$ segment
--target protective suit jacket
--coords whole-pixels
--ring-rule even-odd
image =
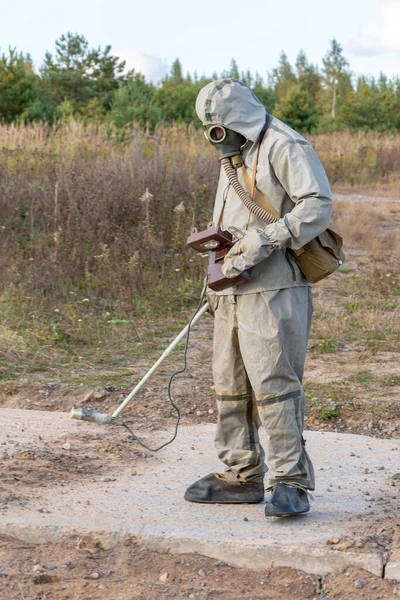
[[[322,165],[310,144],[301,135],[279,120],[266,113],[264,108],[251,90],[240,82],[227,78],[211,83],[201,90],[196,103],[196,111],[204,126],[218,123],[241,134],[248,140],[241,150],[244,166],[251,179],[257,148],[256,141],[267,119],[268,128],[262,141],[256,173],[256,187],[265,196],[281,218],[278,222],[268,225],[262,220],[250,214],[230,185],[222,168],[215,203],[213,220],[217,223],[225,197],[226,201],[221,227],[225,230],[232,225],[243,230],[254,228],[263,229],[274,250],[271,255],[253,268],[250,282],[217,293],[223,295],[244,294],[310,285],[286,248],[298,249],[326,229],[330,220],[332,198],[328,180]],[[238,169],[238,178],[244,187],[242,169]]]

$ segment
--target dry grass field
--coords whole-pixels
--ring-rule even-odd
[[[153,135],[137,131],[129,142],[118,139],[114,132],[73,122],[54,131],[39,125],[28,127],[0,127],[0,380],[3,402],[57,408],[56,396],[63,397],[63,407],[86,390],[108,388],[106,403],[112,403],[154,360],[170,338],[185,324],[197,300],[207,261],[184,245],[192,225],[204,226],[210,218],[218,173],[218,162],[198,131],[181,128],[161,129]],[[314,287],[315,308],[309,356],[310,368],[306,380],[311,408],[324,415],[322,426],[331,426],[339,421],[337,402],[352,406],[369,398],[385,396],[389,405],[398,389],[397,359],[399,350],[399,269],[400,169],[397,137],[372,133],[343,133],[311,139],[323,162],[336,191],[333,226],[344,236],[348,262],[332,277]],[[192,415],[212,408],[211,379],[209,373],[212,321],[207,316],[193,337],[191,375],[199,399],[191,400],[193,390],[182,384],[184,410]],[[352,370],[344,384],[332,379],[331,374],[344,374],[341,362]],[[152,397],[159,383],[166,385],[161,371],[148,395]],[[180,359],[179,351],[164,370],[167,374]],[[382,365],[370,374],[368,364]],[[150,411],[150,419],[159,417],[159,411]],[[168,409],[160,407],[161,413],[168,415]],[[390,416],[398,419],[397,409]],[[32,399],[31,387],[37,390]]]
[[[73,123],[54,131],[41,127],[0,127],[0,406],[63,411],[74,405],[108,411],[117,405],[157,358],[169,342],[186,323],[197,302],[207,261],[184,246],[192,225],[203,226],[210,218],[219,164],[199,133],[178,128],[157,131],[154,135],[136,132],[129,143],[97,128]],[[315,137],[312,141],[327,170],[335,192],[333,227],[344,237],[347,261],[339,271],[314,287],[314,313],[305,378],[308,428],[359,433],[374,437],[399,438],[400,426],[400,319],[400,162],[399,139],[388,135],[346,133]],[[133,559],[125,548],[118,549],[119,558],[94,546],[91,540],[66,540],[66,547],[32,547],[0,539],[1,549],[8,548],[7,561],[16,568],[25,561],[40,563],[58,561],[69,554],[78,565],[72,576],[68,566],[57,571],[13,580],[12,598],[110,598],[108,582],[90,580],[94,553],[98,569],[105,573],[114,559],[119,561],[125,585],[111,587],[123,598],[173,597],[193,588],[194,597],[202,597],[201,580],[211,581],[220,598],[230,598],[235,569],[223,570],[207,558],[150,555],[139,550]],[[212,317],[206,316],[191,334],[188,372],[173,385],[174,396],[182,412],[182,425],[216,421],[211,374]],[[364,573],[350,572],[351,587],[345,587],[343,575],[333,574],[326,582],[294,572],[273,570],[259,577],[271,581],[270,597],[261,583],[253,585],[252,598],[286,598],[295,594],[303,598],[365,597],[363,590],[354,590],[354,579],[369,578],[369,598],[393,598],[393,586]],[[174,422],[165,396],[169,376],[182,362],[182,346],[147,384],[125,417],[144,438],[157,444],[157,427]],[[43,474],[22,461],[19,477],[37,486]],[[395,524],[385,524],[386,530],[375,529],[376,544],[396,537]],[[6,469],[0,475],[0,500],[13,493]],[[119,430],[109,435],[117,452],[125,452],[126,436]],[[68,466],[55,461],[51,468],[54,477],[68,477]],[[159,573],[175,569],[176,580],[161,585]],[[240,579],[251,585],[252,575],[244,571]],[[42,577],[57,577],[51,590]],[[282,576],[288,590],[279,592]],[[133,574],[130,569],[131,560],[138,564]]]

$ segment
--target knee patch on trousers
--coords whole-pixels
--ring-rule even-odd
[[[247,401],[251,396],[251,392],[247,392],[245,393],[236,395],[220,394],[216,394],[216,397],[217,401],[228,401],[232,402],[239,401]]]
[[[286,393],[281,395],[270,397],[265,398],[257,401],[257,406],[260,407],[266,406],[293,399],[293,400],[297,400],[300,398],[301,394],[300,390],[294,390],[296,391]]]

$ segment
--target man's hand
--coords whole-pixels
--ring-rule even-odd
[[[246,270],[256,265],[270,255],[274,249],[263,231],[259,229],[251,229],[231,248],[225,257],[222,272],[226,278],[234,278]]]

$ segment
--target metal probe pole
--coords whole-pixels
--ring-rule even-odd
[[[157,361],[120,405],[111,416],[111,420],[119,416],[119,415],[139,391],[161,364],[171,353],[175,348],[188,333],[189,323],[166,349]],[[190,323],[190,327],[194,326],[198,321],[207,311],[209,307],[207,302],[198,312]]]

